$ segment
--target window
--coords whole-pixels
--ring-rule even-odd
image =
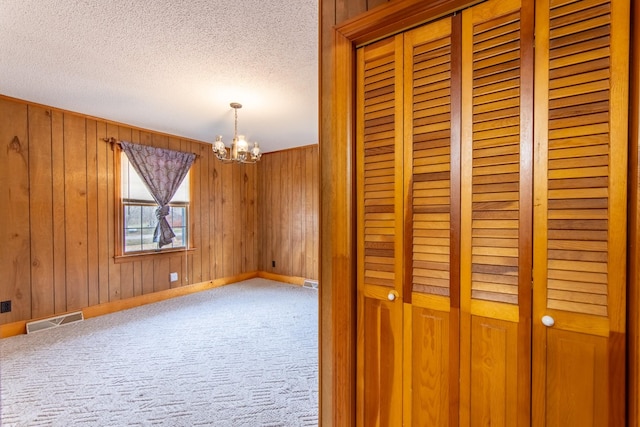
[[[157,222],[155,212],[158,207],[150,193],[137,173],[131,165],[126,154],[122,150],[120,158],[121,181],[122,235],[122,254],[130,254],[148,251],[157,251],[175,248],[186,248],[188,244],[188,219],[190,196],[189,180],[190,174],[188,173],[169,204],[170,210],[167,220],[172,228],[175,235],[171,244],[159,249],[157,243],[152,241]]]

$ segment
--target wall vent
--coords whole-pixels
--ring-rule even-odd
[[[45,319],[30,322],[26,323],[27,333],[31,333],[60,326],[67,324],[78,322],[83,320],[83,312],[75,312]]]
[[[305,279],[303,285],[303,287],[313,289],[318,290],[318,281],[314,280]]]

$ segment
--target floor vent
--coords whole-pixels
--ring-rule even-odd
[[[60,326],[67,324],[78,322],[83,320],[83,312],[74,312],[50,318],[29,322],[26,324],[27,334],[31,333]]]
[[[306,279],[305,280],[303,284],[303,287],[317,290],[318,288],[318,281]]]

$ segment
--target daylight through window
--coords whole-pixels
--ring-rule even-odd
[[[155,213],[158,206],[137,173],[131,165],[125,153],[121,152],[121,194],[123,214],[123,254],[148,251],[158,251],[158,244],[152,240],[157,221]],[[175,234],[172,244],[165,246],[161,249],[172,248],[185,248],[188,244],[188,210],[190,198],[189,185],[189,172],[169,204],[170,210],[167,219]]]

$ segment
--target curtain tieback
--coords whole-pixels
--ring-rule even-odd
[[[166,205],[165,205],[156,209],[155,214],[157,219],[160,220],[164,217],[166,217],[169,213],[170,208]]]

